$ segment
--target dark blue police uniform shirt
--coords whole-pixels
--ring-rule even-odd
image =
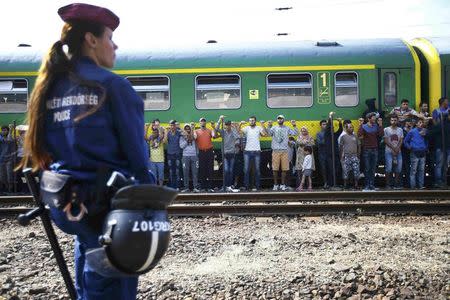
[[[72,175],[75,179],[94,182],[99,168],[104,167],[119,171],[129,176],[133,176],[141,183],[154,183],[154,179],[147,169],[148,155],[148,149],[144,139],[144,129],[143,102],[126,79],[98,66],[90,58],[84,57],[75,62],[75,71],[82,79],[96,82],[100,87],[88,87],[67,76],[57,79],[50,89],[46,104],[47,108],[46,124],[46,148],[52,156],[53,162],[51,169],[67,174]],[[76,118],[99,104],[103,92],[106,96],[103,103],[96,112],[77,121]]]

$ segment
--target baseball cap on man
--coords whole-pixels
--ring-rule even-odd
[[[277,119],[285,119],[284,115],[279,115],[278,114]]]
[[[203,117],[199,119],[199,122],[205,121],[206,123],[206,119]]]
[[[74,3],[62,7],[58,9],[58,13],[61,18],[64,22],[70,23],[72,21],[87,21],[101,24],[109,28],[114,31],[119,25],[120,21],[119,17],[109,10],[109,9],[93,5],[81,3]]]

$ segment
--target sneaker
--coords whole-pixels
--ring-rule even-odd
[[[196,188],[194,188],[193,191],[193,193],[200,193],[200,190]]]
[[[367,188],[365,188],[361,191],[365,192],[368,192],[373,191],[371,189],[366,187]]]
[[[207,192],[215,193],[214,192],[216,191],[213,189],[208,189]]]
[[[239,192],[239,189],[235,189],[230,186],[228,187],[226,187],[226,192],[233,192],[234,193]]]
[[[279,185],[274,185],[272,190],[274,191],[278,191],[279,187]]]
[[[279,188],[280,191],[286,191],[287,189],[288,188],[284,185],[280,185]]]
[[[257,192],[259,190],[256,188],[251,189],[252,192]]]
[[[181,190],[181,193],[186,193],[190,191],[189,189],[185,189]]]

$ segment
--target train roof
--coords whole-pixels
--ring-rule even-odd
[[[10,50],[0,51],[0,71],[5,72],[5,71],[10,72],[34,72],[38,70],[40,66],[44,53],[42,50],[37,50],[31,47],[19,47]]]
[[[410,67],[414,65],[413,59],[408,46],[400,39],[369,39],[365,40],[339,40],[335,42],[321,41],[290,41],[239,43],[214,43],[188,47],[156,48],[147,50],[143,49],[129,49],[125,50],[119,49],[115,69],[120,70],[202,68],[273,66],[310,66],[333,65],[356,65],[373,64],[377,67]],[[20,47],[7,51],[0,51],[0,71],[38,71],[44,52],[35,50],[31,47]]]
[[[450,53],[450,36],[448,37],[435,37],[427,38],[435,47],[439,53],[439,54],[443,55],[444,54],[449,55]]]
[[[130,52],[125,50],[119,54],[116,64],[116,69],[133,69],[152,68],[156,69],[189,68],[246,67],[271,66],[304,66],[374,64],[378,67],[387,67],[391,66],[402,67],[411,67],[414,63],[411,53],[407,45],[401,39],[374,39],[370,40],[346,40],[334,42],[296,41],[243,43],[233,44],[217,43],[201,45],[197,47],[172,49],[168,50],[157,49],[149,51],[136,51]]]
[[[427,38],[433,45],[436,49],[439,54],[441,61],[442,62],[446,64],[450,64],[450,37],[434,37],[430,38]]]

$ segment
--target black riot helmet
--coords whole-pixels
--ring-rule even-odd
[[[104,276],[111,277],[136,276],[147,272],[154,268],[165,253],[168,247],[170,238],[170,224],[168,220],[167,207],[177,194],[175,190],[159,186],[146,184],[129,186],[119,189],[111,201],[111,210],[104,221],[103,233],[99,238],[99,242],[102,247],[89,250],[85,253],[89,264],[95,271]]]

